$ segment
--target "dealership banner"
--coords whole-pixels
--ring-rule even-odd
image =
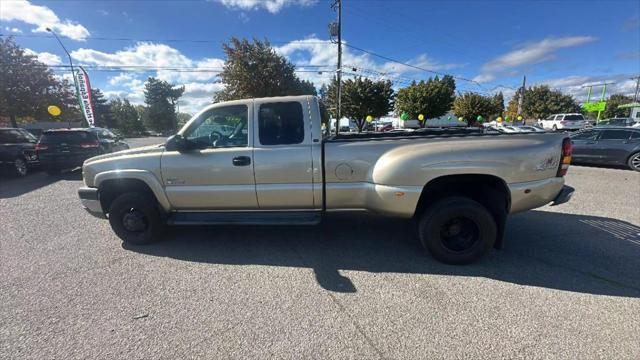
[[[94,111],[92,98],[91,93],[91,88],[89,78],[87,73],[81,66],[77,72],[76,79],[77,83],[76,83],[78,98],[79,103],[85,118],[90,128],[94,126]]]

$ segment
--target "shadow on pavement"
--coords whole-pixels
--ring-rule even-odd
[[[537,211],[532,211],[510,217],[504,250],[493,250],[482,261],[466,266],[452,266],[439,263],[423,251],[415,237],[411,221],[380,218],[364,214],[330,215],[320,227],[241,227],[237,226],[199,227],[173,227],[163,242],[146,246],[122,245],[127,249],[145,254],[193,262],[240,265],[264,265],[313,268],[319,285],[328,290],[340,292],[356,292],[356,287],[349,278],[340,274],[339,270],[483,277],[516,284],[584,293],[629,297],[640,297],[640,227],[615,219]]]
[[[51,176],[42,171],[34,172],[29,174],[25,177],[21,178],[6,176],[0,176],[0,199],[17,197],[22,195],[49,185],[61,180],[82,180],[82,173],[81,169],[75,169],[77,170],[64,172],[58,175]]]

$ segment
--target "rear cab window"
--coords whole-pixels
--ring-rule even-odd
[[[584,119],[583,115],[577,114],[573,114],[575,115],[565,115],[564,120],[575,121],[583,121]]]
[[[303,143],[304,137],[304,117],[301,103],[293,102],[264,103],[260,105],[258,118],[259,136],[260,145],[290,145]]]
[[[76,144],[96,141],[97,138],[94,132],[88,131],[51,131],[43,133],[43,134],[40,140],[41,143],[46,143],[50,144],[61,143]]]

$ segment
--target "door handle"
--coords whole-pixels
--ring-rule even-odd
[[[246,166],[251,164],[251,158],[247,156],[240,156],[233,158],[232,162],[234,166]]]

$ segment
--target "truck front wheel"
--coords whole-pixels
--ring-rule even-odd
[[[136,245],[148,244],[161,240],[164,225],[158,209],[156,205],[156,201],[152,196],[140,193],[129,192],[118,196],[111,204],[109,211],[109,221],[112,228],[117,235],[125,242]]]
[[[419,223],[419,235],[422,245],[439,261],[450,264],[468,264],[478,259],[494,245],[497,235],[496,223],[490,212],[481,204],[471,199],[464,197],[448,197],[438,201],[424,211]]]

